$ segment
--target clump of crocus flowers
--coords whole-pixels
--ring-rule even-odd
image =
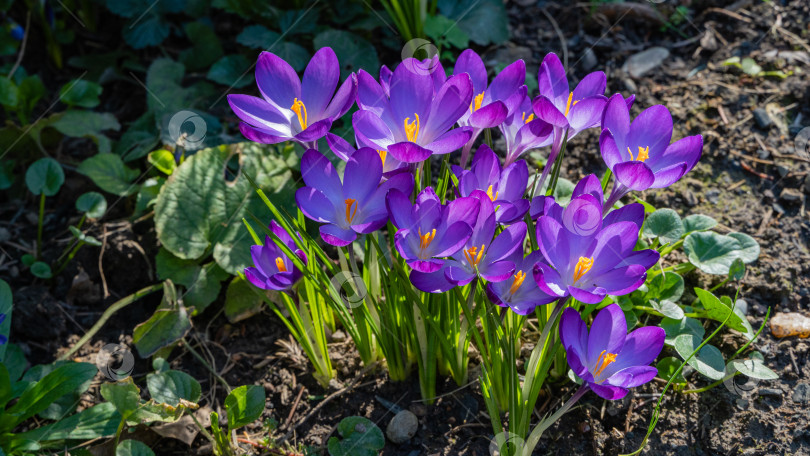
[[[338,89],[340,66],[331,48],[316,51],[301,80],[283,59],[266,51],[259,58],[255,77],[261,97],[230,95],[229,100],[246,138],[263,143],[294,141],[304,148],[300,168],[304,186],[296,192],[296,202],[303,215],[318,224],[322,241],[353,256],[353,244],[375,233],[389,236],[391,247],[381,262],[388,268],[395,261],[406,273],[416,292],[453,296],[454,288],[471,286],[470,301],[478,284],[494,306],[492,311],[529,315],[545,305],[553,306],[549,329],[561,314],[558,333],[571,368],[584,384],[576,399],[589,390],[608,400],[620,399],[629,389],[650,381],[658,371],[650,365],[662,350],[663,329],[643,326],[628,334],[624,313],[611,297],[629,294],[644,284],[648,270],[660,260],[657,251],[636,248],[644,218],[644,208],[636,203],[615,207],[628,192],[670,186],[693,168],[701,155],[702,137],[692,136],[672,142],[672,119],[665,106],[652,106],[630,120],[634,96],[605,95],[606,77],[601,71],[585,75],[572,90],[560,58],[548,53],[538,70],[539,93],[527,93],[524,61],[515,61],[491,79],[482,59],[472,50],[463,51],[449,76],[437,60],[406,59],[392,70],[384,66],[378,79],[364,71],[347,76]],[[601,181],[594,174],[582,178],[565,204],[553,197],[563,151],[569,139],[591,127],[601,129],[599,144],[606,171],[613,173],[613,190],[606,199]],[[254,265],[244,273],[257,288],[291,290],[303,275],[269,237],[265,245],[252,248]],[[533,179],[524,155],[534,149],[548,149],[546,165]],[[356,103],[358,109],[343,121],[353,126],[353,139],[329,130]],[[271,229],[305,264],[308,258],[296,247],[291,236],[272,223]],[[589,330],[578,309],[601,304]],[[506,147],[501,158],[492,148],[492,133],[502,136]],[[480,142],[469,169],[466,164],[473,149]],[[436,184],[430,170],[441,170]]]

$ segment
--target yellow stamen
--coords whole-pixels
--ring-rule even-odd
[[[491,201],[495,201],[498,197],[499,193],[497,190],[493,196],[493,192],[492,194],[493,187],[494,186],[490,185],[487,190],[486,193],[488,197],[489,197]]]
[[[600,375],[609,365],[616,361],[617,354],[610,353],[606,353],[606,350],[603,350],[600,354],[594,367],[594,376],[596,377]]]
[[[350,199],[345,199],[346,209],[346,222],[351,223],[357,212],[357,201],[354,199],[348,198]]]
[[[387,151],[385,150],[377,150],[378,153],[383,164],[384,165],[387,154]]]
[[[308,126],[307,112],[304,103],[296,98],[294,98],[294,103],[290,109],[295,112],[298,118],[299,123],[302,129],[303,130],[307,128]]]
[[[649,146],[642,148],[640,145],[638,148],[638,154],[636,158],[634,158],[631,150],[629,146],[628,148],[628,152],[632,161],[636,161],[643,162],[649,158]]]
[[[565,114],[566,118],[569,114],[570,108],[578,103],[579,100],[573,100],[573,92],[570,92],[569,95],[565,112]]]
[[[278,256],[275,260],[275,263],[279,272],[286,272],[287,270],[286,266],[282,258]]]
[[[593,258],[580,257],[575,267],[574,276],[574,281],[576,282],[586,274],[593,266],[594,262]]]
[[[522,119],[524,123],[524,124],[528,123],[532,121],[534,117],[534,115],[532,112],[528,117],[527,119],[526,114],[525,112],[523,113],[522,114]]]
[[[404,123],[404,128],[406,133],[406,137],[408,141],[415,142],[418,136],[420,127],[420,123],[418,114],[414,114],[415,118],[414,122],[410,122],[410,117],[405,118]]]
[[[513,282],[510,288],[509,293],[513,295],[518,291],[524,281],[526,276],[523,271],[519,271],[513,275]]]
[[[436,229],[434,229],[430,232],[422,235],[420,227],[418,230],[418,234],[420,238],[420,249],[423,250],[427,248],[435,237],[436,233]]]
[[[476,96],[475,97],[473,102],[471,102],[470,107],[471,112],[475,112],[477,110],[481,107],[484,95],[484,92],[482,92]]]
[[[486,245],[482,244],[480,250],[474,246],[468,249],[464,250],[465,257],[466,257],[469,264],[476,268],[481,261],[483,257],[485,246]]]

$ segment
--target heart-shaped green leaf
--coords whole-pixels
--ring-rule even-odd
[[[644,237],[651,239],[658,237],[663,245],[679,240],[684,233],[684,226],[677,212],[671,209],[659,209],[647,217],[644,224],[643,233]]]
[[[81,79],[73,80],[62,87],[59,95],[62,102],[70,106],[77,106],[85,108],[93,108],[99,105],[100,102],[99,97],[102,92],[102,87],[97,83]]]
[[[705,231],[710,229],[717,225],[716,220],[708,216],[700,214],[692,214],[683,219],[683,223],[684,229],[687,234],[697,231]]]
[[[92,191],[83,194],[77,199],[75,205],[77,210],[87,215],[87,217],[95,219],[100,218],[103,216],[107,209],[107,202],[103,195],[97,192]]]
[[[33,194],[38,195],[52,196],[56,194],[64,183],[64,173],[61,166],[56,160],[49,158],[43,158],[34,162],[27,170],[25,179],[27,187]]]
[[[701,348],[699,352],[687,362],[688,364],[705,376],[713,380],[720,380],[724,378],[725,368],[725,362],[720,350],[712,345],[708,344]],[[682,334],[675,338],[674,347],[678,353],[683,359],[687,359],[697,348],[702,342],[701,338],[691,334]]]
[[[265,392],[263,387],[256,385],[244,385],[235,389],[226,397],[225,404],[228,420],[228,429],[234,430],[251,423],[259,418],[264,410],[265,406]]]
[[[139,173],[137,170],[127,167],[119,156],[111,153],[102,153],[93,156],[83,161],[78,167],[78,171],[91,179],[98,186],[103,190],[116,195],[122,196],[126,196],[136,191],[138,187],[132,183],[138,177]]]
[[[199,401],[201,394],[201,387],[198,381],[189,375],[183,372],[174,370],[169,370],[161,373],[154,373],[147,375],[147,385],[151,398],[157,402],[175,406],[179,404],[181,399],[195,403]]]

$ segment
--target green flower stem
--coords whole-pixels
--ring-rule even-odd
[[[75,256],[80,248],[85,245],[85,241],[78,241],[74,248],[70,252],[66,259],[65,259],[54,273],[53,275],[55,276],[60,274]]]
[[[587,384],[583,384],[577,391],[566,403],[552,415],[545,419],[534,428],[524,444],[520,454],[523,456],[530,456],[540,439],[540,438],[545,430],[558,420],[586,393],[590,390]]]
[[[41,259],[42,247],[42,240],[43,224],[45,201],[46,196],[44,192],[41,193],[39,209],[38,224],[37,234],[36,255],[37,259]]]
[[[121,299],[110,306],[102,315],[99,319],[81,339],[63,355],[58,358],[58,360],[65,360],[69,358],[74,354],[94,336],[103,326],[106,322],[113,314],[143,297],[155,292],[163,289],[163,283],[159,283],[141,289],[132,294]]]
[[[191,345],[184,337],[181,340],[184,346],[214,377],[223,385],[229,395],[232,391],[232,389],[222,376],[220,376],[213,368]]]

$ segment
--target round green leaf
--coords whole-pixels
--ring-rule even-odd
[[[140,441],[129,439],[131,440],[126,440],[120,443],[116,449],[115,456],[154,456],[155,454],[147,445]]]
[[[64,174],[61,166],[56,160],[49,158],[42,158],[33,163],[28,169],[26,173],[26,185],[31,192],[36,195],[45,194],[45,196],[52,196],[56,194],[64,183]]]
[[[263,387],[256,385],[244,385],[233,390],[226,398],[225,403],[228,419],[228,429],[233,430],[239,428],[251,423],[260,417],[265,407],[265,392]]]
[[[231,87],[241,88],[253,83],[253,78],[247,70],[251,67],[251,63],[241,54],[224,56],[212,65],[207,75],[208,79],[223,85]]]
[[[198,381],[189,375],[183,372],[174,370],[170,370],[160,373],[154,373],[147,375],[147,387],[152,399],[160,403],[164,403],[173,406],[177,406],[181,399],[195,403],[199,401],[201,394],[201,387]]]
[[[752,263],[758,259],[760,252],[760,247],[757,241],[750,236],[743,233],[730,233],[728,236],[737,240],[740,245],[738,256],[744,263],[748,264]]]
[[[645,296],[649,299],[667,300],[677,302],[683,294],[684,290],[684,280],[679,274],[672,272],[668,272],[657,275],[646,283],[648,290]]]
[[[93,108],[99,105],[99,97],[102,92],[102,88],[100,84],[85,80],[80,79],[73,80],[62,87],[60,91],[60,100],[64,103],[70,106],[77,106],[85,108]]]
[[[46,279],[50,279],[52,276],[52,272],[50,266],[46,263],[39,261],[37,261],[31,265],[30,270],[33,275],[39,278]]]
[[[725,236],[712,232],[695,232],[688,235],[685,239],[683,245],[684,250],[690,262],[703,271],[710,274],[717,274],[724,275],[728,274],[732,262],[738,257],[741,246],[740,242],[736,239],[729,236]]]
[[[164,149],[160,149],[149,153],[147,158],[150,164],[154,165],[159,170],[165,174],[170,175],[173,173],[177,165],[175,159],[174,154],[168,150]]]
[[[278,33],[272,31],[261,25],[251,25],[247,27],[237,36],[236,40],[238,43],[251,48],[263,50],[267,49],[279,41],[280,37]]]
[[[666,357],[659,361],[656,366],[658,370],[658,376],[663,379],[669,381],[671,378],[674,384],[685,384],[686,382],[681,372],[675,375],[682,363],[680,359],[673,357]]]
[[[693,232],[698,231],[705,231],[710,229],[717,225],[716,220],[708,216],[700,214],[694,214],[687,217],[683,219],[683,224],[686,234]]]
[[[742,258],[738,258],[733,261],[729,271],[729,280],[736,281],[741,280],[744,276],[746,268]]]
[[[700,321],[690,317],[686,317],[679,320],[675,320],[668,318],[663,319],[660,325],[665,331],[666,335],[665,342],[668,346],[673,346],[676,337],[686,334],[695,336],[702,339],[705,334],[705,330]]]
[[[91,179],[98,186],[103,190],[116,195],[123,196],[127,196],[136,190],[136,186],[132,182],[137,178],[139,174],[137,170],[127,167],[118,155],[110,153],[102,153],[93,156],[83,161],[78,167],[78,171]]]
[[[327,445],[328,450],[331,456],[373,456],[378,454],[385,444],[385,439],[381,430],[370,420],[366,418],[358,416],[353,416],[342,419],[338,426],[338,431],[343,438],[342,441],[335,437],[330,438]]]
[[[90,218],[96,219],[103,216],[107,209],[107,202],[103,195],[97,192],[92,191],[83,194],[77,199],[75,204],[77,210],[85,214]]]
[[[733,360],[728,364],[741,373],[751,378],[763,380],[771,380],[778,379],[779,375],[763,364],[762,360],[751,358],[753,359],[739,360]]]
[[[11,79],[4,77],[0,77],[0,105],[7,106],[5,107],[13,108],[17,106],[19,102],[19,97],[18,88]]]
[[[684,233],[684,228],[680,218],[676,211],[669,209],[659,209],[650,215],[644,223],[643,232],[644,237],[652,239],[658,237],[663,245],[679,240]]]
[[[674,302],[667,300],[658,301],[656,300],[649,300],[650,304],[660,313],[666,317],[676,320],[684,319],[684,314],[683,309]]]
[[[725,368],[725,362],[721,352],[717,347],[707,344],[693,357],[687,363],[705,376],[713,380],[720,380],[724,378]],[[683,359],[687,359],[697,348],[702,342],[701,338],[691,334],[683,334],[675,338],[674,347],[678,353]]]

